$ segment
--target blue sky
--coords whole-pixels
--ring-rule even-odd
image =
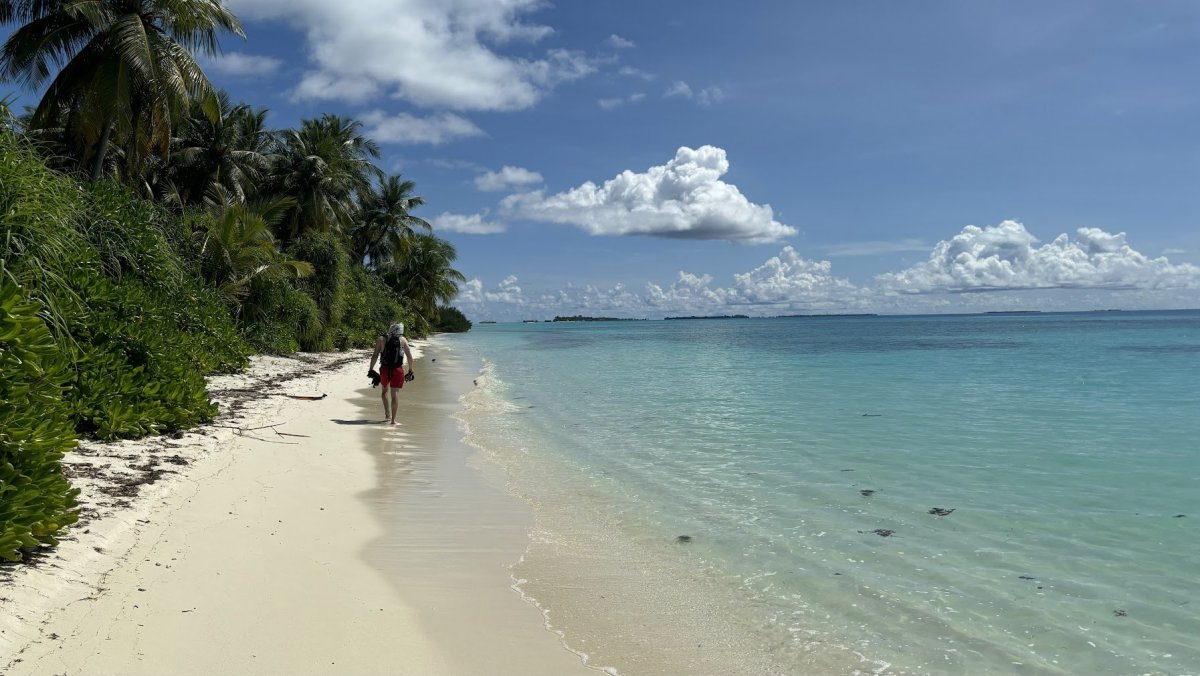
[[[207,65],[211,78],[238,98],[272,109],[272,124],[283,127],[328,110],[361,118],[385,148],[384,167],[413,180],[429,203],[418,212],[459,248],[458,268],[470,279],[457,303],[474,319],[513,319],[577,313],[651,317],[699,313],[888,312],[1175,307],[1200,307],[1200,57],[1200,6],[1192,2],[707,2],[540,2],[536,0],[234,0],[228,3],[245,22],[248,41],[225,40],[225,58]]]

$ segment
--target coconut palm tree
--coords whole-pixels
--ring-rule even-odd
[[[179,199],[185,206],[199,203],[211,186],[219,185],[238,201],[244,201],[271,166],[271,134],[266,128],[266,109],[253,109],[245,103],[233,104],[227,92],[221,91],[216,94],[215,115],[209,115],[199,103],[194,103],[189,114],[180,121],[171,162],[171,172],[174,185],[178,187]]]
[[[219,188],[210,193],[212,219],[207,230],[197,234],[200,239],[199,254],[201,273],[209,283],[220,289],[235,312],[239,311],[255,279],[260,277],[277,276],[305,277],[314,273],[311,263],[286,258],[280,251],[271,229],[294,205],[292,198],[282,198],[268,202],[249,204],[232,199]]]
[[[465,276],[451,266],[458,254],[452,244],[433,235],[418,233],[411,237],[405,257],[385,267],[382,271],[386,282],[404,298],[414,304],[419,313],[418,322],[423,332],[428,332],[432,321],[438,317],[438,303],[448,303],[457,295],[460,283],[467,281]]]
[[[126,162],[137,163],[152,152],[167,153],[173,120],[197,100],[207,101],[211,113],[215,102],[211,85],[191,53],[196,50],[211,56],[219,52],[218,33],[223,30],[244,37],[239,20],[217,0],[8,0],[0,4],[0,21],[22,23],[0,49],[0,77],[37,89],[50,82],[31,119],[35,127],[64,127],[81,167],[89,165],[91,180],[98,180],[104,169],[110,139],[115,139],[126,148]]]
[[[432,226],[426,221],[411,214],[412,210],[424,204],[424,198],[412,194],[416,184],[410,180],[403,180],[398,176],[389,176],[379,185],[359,196],[359,211],[355,224],[349,232],[353,263],[360,266],[366,259],[372,269],[398,259],[406,253],[408,244],[419,231],[432,235]]]
[[[380,157],[379,145],[363,135],[360,122],[327,113],[318,119],[304,120],[299,129],[287,130],[279,134],[272,184],[273,193],[293,197],[297,202],[282,222],[282,234],[286,240],[293,240],[310,230],[321,232],[345,232],[349,227],[355,213],[355,196],[369,192],[372,184],[382,173],[371,161]]]

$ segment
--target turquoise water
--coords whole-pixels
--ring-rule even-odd
[[[471,440],[507,468],[513,490],[533,503],[539,521],[529,553],[515,569],[523,591],[542,605],[552,626],[595,664],[630,673],[1200,673],[1200,312],[813,318],[481,326],[447,343],[487,364],[462,413]]]

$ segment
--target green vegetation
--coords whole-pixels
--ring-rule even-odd
[[[598,317],[579,315],[573,316],[555,316],[552,322],[599,322],[622,321],[645,321],[641,320],[628,318]]]
[[[452,333],[457,332],[468,332],[473,324],[467,319],[463,313],[456,308],[451,306],[441,306],[439,310],[438,318],[434,328],[435,331]]]
[[[454,298],[464,277],[453,266],[457,252],[412,211],[424,205],[413,181],[386,175],[374,165],[381,152],[357,121],[330,114],[302,121],[296,129],[268,130],[265,110],[234,101],[212,87],[193,55],[215,53],[220,32],[242,35],[238,20],[215,0],[0,0],[0,22],[16,25],[0,52],[0,80],[39,93],[39,104],[19,119],[11,112],[14,90],[0,102],[0,558],[17,559],[33,548],[55,544],[55,536],[76,519],[75,496],[58,463],[82,436],[113,440],[176,431],[211,419],[218,412],[205,390],[206,375],[243,369],[254,352],[282,353],[366,348],[386,324],[400,319],[418,336],[433,330],[464,331],[471,325],[457,309],[440,306]]]

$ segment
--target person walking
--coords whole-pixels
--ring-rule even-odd
[[[414,378],[412,367],[412,357],[408,342],[404,336],[404,324],[398,322],[390,325],[388,331],[377,338],[369,369],[369,376],[374,369],[378,359],[380,363],[380,381],[382,385],[382,398],[386,419],[391,426],[396,424],[398,401],[398,393],[406,381]],[[405,358],[409,368],[406,375],[404,368]]]

